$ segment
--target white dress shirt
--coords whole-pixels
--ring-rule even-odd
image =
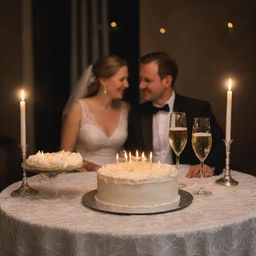
[[[170,116],[173,111],[173,107],[175,98],[175,94],[174,91],[168,101],[164,104],[162,105],[168,104],[170,109],[170,112],[160,111],[153,115],[153,162],[157,162],[159,161],[163,163],[167,163],[171,164],[173,163],[172,159],[172,155],[169,140],[169,130]],[[163,107],[154,103],[152,104],[157,107]]]

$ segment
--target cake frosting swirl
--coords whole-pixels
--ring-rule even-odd
[[[137,162],[126,162],[106,165],[98,170],[98,177],[103,179],[107,177],[113,179],[115,183],[132,183],[136,184],[143,183],[147,183],[155,181],[159,182],[168,180],[171,177],[177,177],[177,170],[168,164],[161,163],[141,162]]]

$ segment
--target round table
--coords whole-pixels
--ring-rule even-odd
[[[39,194],[32,197],[11,197],[11,192],[20,186],[20,182],[11,185],[1,192],[0,197],[0,255],[7,256],[36,256],[44,255],[51,256],[55,255],[68,256],[94,255],[107,256],[165,256],[205,256],[256,256],[256,178],[247,174],[232,171],[232,177],[240,182],[238,186],[230,187],[215,184],[215,180],[221,176],[200,179],[196,178],[190,179],[184,177],[188,167],[183,165],[182,172],[182,181],[189,185],[183,189],[191,193],[203,184],[214,193],[210,196],[194,196],[192,204],[185,209],[160,214],[144,215],[120,215],[96,211],[83,206],[82,201],[83,194],[96,188],[96,173],[91,172],[79,173],[65,173],[58,175],[54,178],[49,178],[38,175],[29,178],[30,186],[39,190]]]

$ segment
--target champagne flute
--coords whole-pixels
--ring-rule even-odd
[[[195,153],[200,162],[200,177],[204,177],[204,161],[207,157],[211,149],[212,145],[212,139],[210,126],[210,122],[209,118],[205,117],[198,117],[194,118],[194,121],[192,129],[192,146]],[[206,191],[204,187],[202,187],[197,191],[194,193],[197,195],[211,195],[212,193],[213,192],[207,190]]]
[[[178,172],[179,178],[180,180],[180,173],[179,169],[180,155],[181,153],[184,149],[187,142],[187,133],[186,118],[186,114],[183,112],[173,112],[171,115],[170,121],[169,132],[169,139],[170,145],[174,152],[175,152],[176,158],[176,167]],[[183,183],[179,183],[179,187],[181,188],[186,186],[187,185]]]

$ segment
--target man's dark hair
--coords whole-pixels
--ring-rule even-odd
[[[166,53],[164,52],[155,52],[144,55],[140,59],[140,64],[147,64],[155,60],[158,65],[158,73],[161,79],[165,78],[166,76],[171,75],[173,79],[172,81],[172,85],[170,86],[174,87],[174,84],[176,80],[176,78],[178,74],[178,68],[175,60]]]

